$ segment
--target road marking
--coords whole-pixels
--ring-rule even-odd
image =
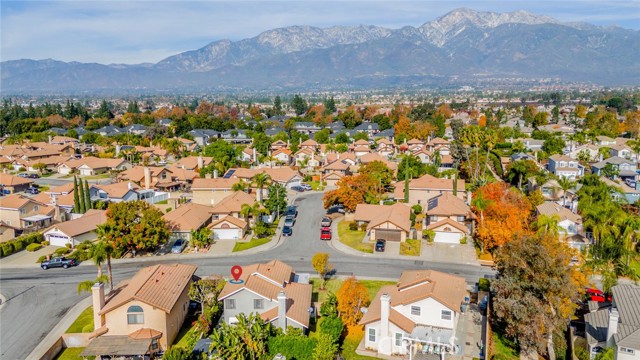
[[[36,287],[34,286],[32,286],[23,291],[5,300],[4,303],[8,303],[11,300],[21,295],[34,288]]]

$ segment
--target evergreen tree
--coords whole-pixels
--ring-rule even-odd
[[[281,98],[279,95],[275,97],[274,102],[274,108],[276,112],[276,115],[281,115],[282,113],[282,103]]]
[[[90,198],[90,192],[87,180],[85,178],[84,183],[84,201],[85,211],[92,209],[92,204]]]
[[[79,203],[80,205],[79,198],[79,194],[77,178],[78,177],[74,176],[74,205],[73,212],[75,213],[79,213]]]
[[[308,105],[306,101],[298,94],[296,94],[292,100],[291,105],[291,106],[295,111],[296,115],[298,116],[305,113],[308,109]]]
[[[79,180],[79,184],[78,189],[79,193],[78,194],[78,213],[80,213],[84,214],[85,212],[85,202],[84,204],[85,199],[84,192],[84,188],[82,185],[82,180]]]
[[[325,109],[325,113],[327,114],[331,114],[337,111],[337,110],[334,98],[332,95],[330,98],[325,99],[324,103]]]

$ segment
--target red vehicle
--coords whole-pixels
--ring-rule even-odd
[[[601,302],[610,301],[612,297],[608,296],[608,298],[601,290],[594,288],[588,288],[586,291],[586,295],[588,299],[589,300],[597,302]]]
[[[329,228],[324,228],[321,230],[320,239],[323,240],[331,240],[332,236],[331,231]]]

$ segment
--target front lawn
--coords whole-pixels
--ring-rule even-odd
[[[310,182],[306,182],[312,187],[312,190],[316,191],[320,191],[324,190],[324,186],[318,181],[308,181]]]
[[[406,241],[401,243],[400,246],[400,255],[415,256],[419,256],[421,252],[421,240],[419,239],[406,239]]]
[[[94,307],[90,306],[82,312],[69,328],[67,329],[66,333],[89,333],[94,331],[93,312],[93,308]]]
[[[329,292],[336,294],[342,285],[344,279],[335,278],[327,280],[326,283],[326,290],[319,290],[321,283],[320,278],[312,278],[310,281],[312,285],[313,298],[321,304],[326,299]],[[382,286],[396,284],[394,281],[372,280],[362,280],[358,279],[358,282],[362,284],[368,290],[371,301]]]
[[[80,347],[78,348],[63,348],[61,352],[59,353],[55,359],[56,360],[91,360],[95,359],[95,356],[81,357],[80,355],[85,348],[84,347]]]
[[[363,242],[364,237],[366,232],[358,230],[354,231],[349,229],[349,222],[342,220],[338,225],[338,233],[339,241],[352,248],[362,252],[369,253],[373,253],[373,243]]]
[[[252,239],[248,242],[236,242],[233,249],[233,252],[238,252],[247,250],[267,243],[272,240],[272,237],[267,237],[263,238],[254,238]]]

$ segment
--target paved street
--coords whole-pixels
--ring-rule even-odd
[[[297,196],[294,201],[298,208],[299,213],[292,236],[282,240],[280,245],[264,252],[248,255],[227,256],[215,258],[203,254],[202,258],[191,256],[185,256],[177,261],[184,263],[191,263],[198,266],[197,274],[202,276],[217,273],[228,275],[231,265],[245,265],[275,259],[279,259],[293,266],[296,271],[314,273],[311,263],[311,257],[317,252],[321,251],[329,253],[338,275],[353,275],[369,278],[383,278],[396,280],[404,270],[427,268],[455,274],[464,277],[469,283],[475,283],[478,278],[490,274],[490,270],[478,266],[409,260],[378,258],[348,255],[333,249],[329,242],[321,241],[319,237],[320,220],[324,214],[321,201],[322,193],[306,193]],[[66,270],[60,269],[42,270],[35,264],[30,268],[17,268],[3,267],[0,271],[0,292],[6,299],[0,307],[0,360],[15,360],[24,359],[39,342],[72,306],[88,294],[77,294],[76,287],[79,282],[96,278],[96,269],[88,261],[80,266]],[[176,262],[175,258],[165,258],[160,257],[129,260],[114,260],[113,265],[115,283],[130,277],[140,268],[154,264]]]

